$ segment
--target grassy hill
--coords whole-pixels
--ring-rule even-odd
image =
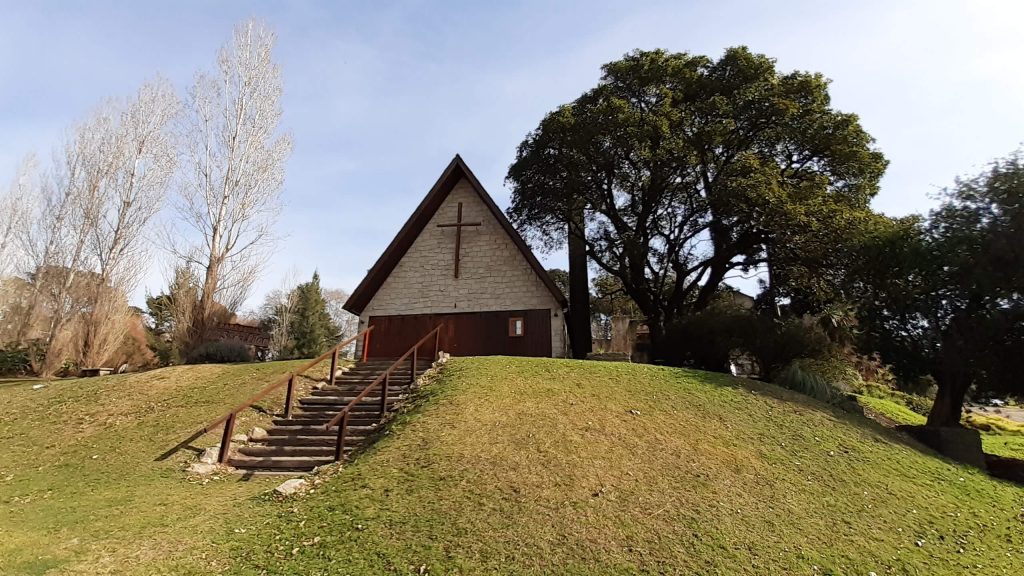
[[[1024,490],[922,452],[885,428],[774,387],[701,372],[633,365],[530,359],[484,358],[454,360],[441,380],[428,388],[420,405],[401,418],[387,439],[301,501],[261,505],[233,546],[237,573],[333,573],[668,574],[1016,574],[1024,563]]]
[[[55,382],[38,391],[29,384],[0,384],[0,574],[101,573],[377,574],[381,573],[754,574],[1012,574],[1024,563],[1024,490],[922,452],[881,426],[774,387],[708,373],[634,365],[531,359],[455,359],[376,446],[302,498],[277,502],[264,494],[282,480],[225,478],[200,482],[181,473],[191,452],[158,462],[154,459],[202,424],[290,368],[295,363],[171,368],[144,374]],[[194,444],[211,445],[219,440],[211,434]]]
[[[967,414],[962,422],[965,426],[979,429],[984,451],[989,454],[1024,460],[1024,425],[1001,418],[995,419],[977,415]],[[862,396],[857,400],[866,409],[896,424],[915,425],[924,425],[927,418],[914,412],[907,407],[891,400]],[[998,420],[997,426],[991,425]]]
[[[49,382],[43,389],[33,390],[34,382],[7,382],[0,385],[0,542],[0,574],[203,573],[228,563],[214,542],[227,528],[229,515],[239,502],[275,486],[273,478],[238,483],[237,478],[189,483],[182,471],[195,454],[186,450],[164,461],[154,461],[160,454],[300,362],[279,362],[263,364],[175,367],[137,374]],[[196,446],[210,446],[220,441],[215,433],[196,441]],[[246,412],[249,423],[259,414]],[[273,410],[276,397],[264,406]],[[243,421],[237,430],[249,430]]]

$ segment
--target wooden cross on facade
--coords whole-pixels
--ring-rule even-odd
[[[455,223],[443,224],[438,224],[437,227],[442,228],[447,228],[454,227],[456,230],[455,253],[454,260],[454,277],[459,278],[459,267],[461,244],[461,232],[463,227],[470,226],[482,226],[481,222],[462,222],[463,203],[459,202],[457,206],[457,219]]]

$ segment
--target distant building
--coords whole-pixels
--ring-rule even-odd
[[[211,333],[211,340],[221,341],[236,340],[248,345],[254,358],[263,362],[268,358],[271,341],[271,337],[259,327],[236,323],[220,323]]]
[[[593,338],[592,343],[594,351],[602,353],[627,353],[633,362],[646,363],[651,361],[651,351],[650,330],[646,323],[639,319],[625,316],[611,316],[610,321],[610,338]],[[755,306],[755,298],[726,285],[718,297],[721,302],[740,310],[752,310]],[[734,360],[735,369],[743,374],[751,374],[750,359],[742,354],[737,354]]]
[[[756,302],[755,298],[730,287],[727,290],[722,292],[722,297],[728,302],[741,309],[750,310],[754,308]]]

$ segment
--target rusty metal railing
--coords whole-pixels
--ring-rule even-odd
[[[381,385],[380,420],[384,419],[387,409],[388,390],[390,385],[391,373],[404,361],[411,356],[410,377],[409,384],[414,383],[417,375],[417,368],[419,348],[432,337],[434,338],[434,346],[433,359],[436,360],[438,356],[440,340],[440,330],[445,325],[441,323],[418,341],[354,398],[333,418],[323,428],[327,430],[334,426],[338,426],[338,433],[336,439],[334,461],[340,461],[343,457],[345,437],[348,425],[349,416],[353,408],[365,398],[376,386]],[[364,345],[364,359],[366,354]]]
[[[287,385],[284,406],[284,418],[291,418],[296,378],[330,357],[331,361],[330,373],[328,377],[328,385],[334,385],[337,370],[340,350],[361,338],[363,339],[363,355],[365,359],[373,326],[371,326],[352,337],[340,342],[324,353],[262,389],[254,395],[224,415],[208,424],[190,437],[194,439],[223,425],[223,432],[217,461],[222,464],[226,463],[230,453],[231,441],[234,430],[237,415],[282,386]]]

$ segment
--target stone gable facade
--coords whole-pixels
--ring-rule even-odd
[[[566,353],[566,333],[562,307],[467,180],[461,178],[360,314],[360,329],[365,328],[372,316],[548,309],[551,315],[552,356],[564,357]],[[455,228],[438,228],[438,224],[455,223],[459,201],[463,204],[463,222],[480,222],[481,226],[462,228],[459,278],[454,278]]]

